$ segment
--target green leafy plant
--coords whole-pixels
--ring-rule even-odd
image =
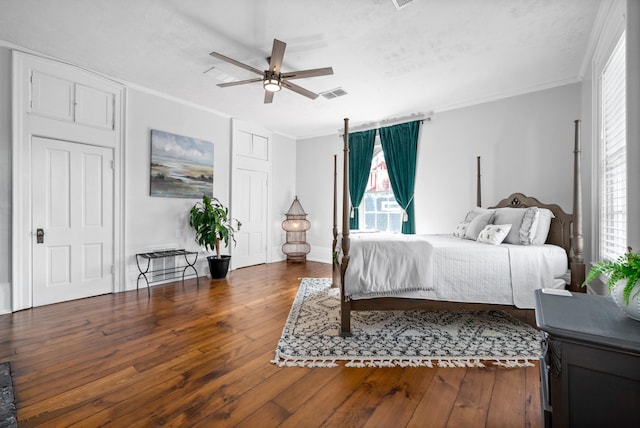
[[[189,224],[195,231],[195,241],[209,251],[215,250],[217,258],[220,258],[220,241],[224,242],[224,247],[228,247],[230,239],[235,244],[234,230],[229,217],[229,212],[228,208],[221,204],[217,198],[211,198],[205,195],[202,199],[193,206],[190,211]]]
[[[616,283],[626,278],[627,282],[623,291],[623,300],[624,304],[628,305],[631,294],[638,283],[640,276],[640,252],[632,252],[632,248],[628,247],[628,252],[621,256],[615,261],[604,260],[597,263],[590,269],[589,273],[582,286],[586,285],[603,274],[608,276],[608,286],[610,293]]]

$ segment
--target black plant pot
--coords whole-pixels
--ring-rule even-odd
[[[219,259],[217,256],[208,256],[207,259],[209,267],[210,273],[212,279],[224,279],[226,276],[229,268],[229,264],[231,256],[227,255],[221,255]]]

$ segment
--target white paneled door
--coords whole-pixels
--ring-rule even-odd
[[[267,172],[243,169],[238,169],[235,176],[236,182],[234,189],[238,196],[234,201],[234,210],[242,218],[240,230],[235,234],[237,245],[233,252],[234,268],[242,267],[265,263],[267,259],[267,239],[266,235],[267,217],[266,205],[267,201]]]
[[[113,153],[112,149],[51,139],[34,137],[32,143],[32,274],[33,306],[38,306],[113,292]]]
[[[232,217],[242,223],[235,235],[237,243],[232,250],[232,265],[234,269],[268,262],[269,236],[268,232],[269,216],[269,189],[271,169],[272,136],[270,132],[257,126],[234,120],[233,125],[232,158],[232,198],[231,209]]]

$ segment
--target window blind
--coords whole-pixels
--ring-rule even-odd
[[[601,77],[601,112],[600,195],[600,258],[613,261],[626,252],[627,246],[627,217],[626,148],[626,104],[625,35],[623,34],[602,72]]]

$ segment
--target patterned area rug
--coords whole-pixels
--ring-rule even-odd
[[[16,410],[14,399],[13,384],[9,362],[5,362],[0,364],[0,428],[17,427]]]
[[[303,278],[284,328],[272,363],[282,366],[335,367],[338,361],[345,361],[345,366],[352,367],[436,366],[441,367],[484,367],[486,363],[508,367],[533,365],[531,361],[539,359],[542,353],[540,336],[535,329],[501,311],[358,311],[352,312],[352,337],[339,337],[340,321],[339,289],[330,288],[331,280],[322,278]]]

